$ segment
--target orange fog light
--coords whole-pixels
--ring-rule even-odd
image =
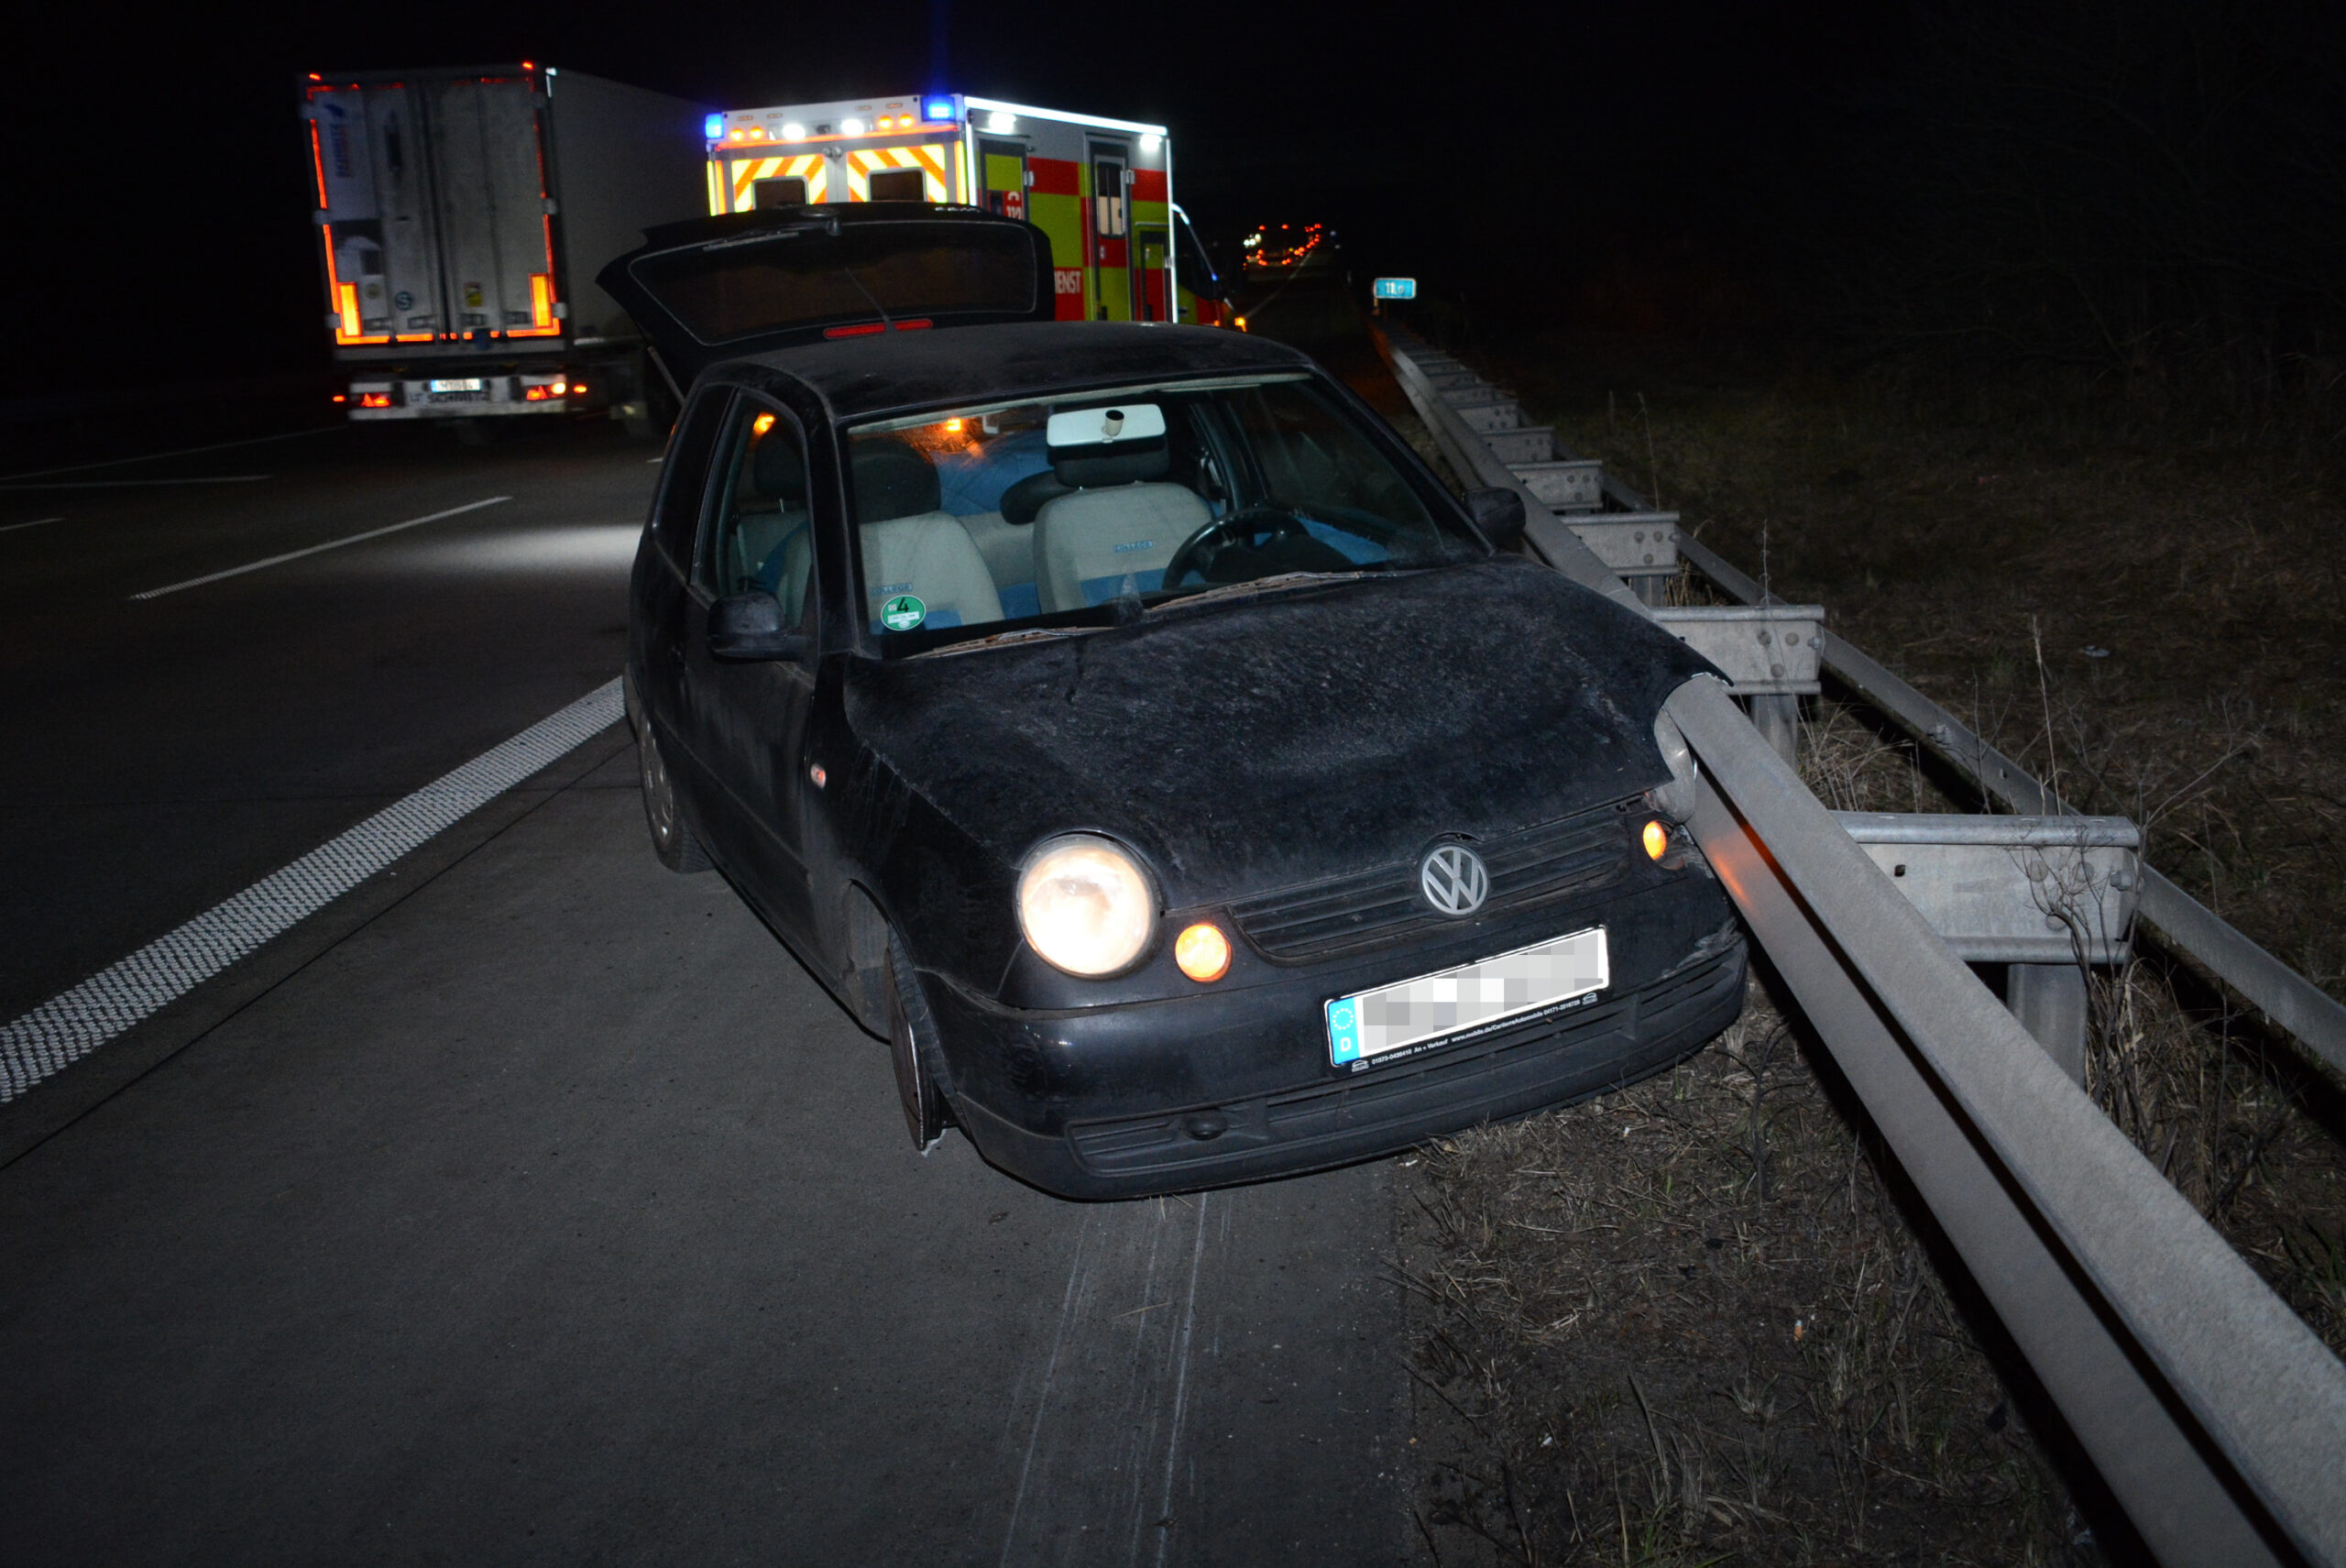
[[[1186,976],[1200,983],[1211,983],[1227,973],[1232,960],[1232,949],[1228,938],[1215,925],[1202,922],[1189,927],[1180,933],[1174,945],[1177,965]]]
[[[1650,859],[1659,861],[1668,850],[1671,839],[1671,832],[1660,820],[1650,820],[1643,828],[1641,835],[1642,845]]]

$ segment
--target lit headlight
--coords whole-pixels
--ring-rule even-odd
[[[1080,976],[1106,976],[1127,967],[1146,949],[1153,931],[1156,900],[1150,883],[1133,856],[1109,839],[1088,834],[1069,834],[1045,842],[1030,856],[1018,886],[1019,916],[1025,938],[1041,957],[1062,970]]]

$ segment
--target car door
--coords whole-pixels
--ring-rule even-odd
[[[685,410],[663,460],[662,480],[632,579],[634,664],[642,720],[651,724],[691,814],[696,812],[696,780],[674,766],[690,757],[685,676],[694,608],[690,586],[696,548],[706,510],[709,466],[733,391],[718,385],[703,390]]]
[[[778,404],[746,391],[736,397],[718,433],[685,617],[688,626],[683,666],[688,746],[704,784],[698,825],[718,858],[770,921],[796,937],[810,935],[811,903],[802,797],[806,723],[815,685],[814,554],[804,433],[795,417]],[[709,619],[718,599],[753,591],[772,594],[783,604],[784,624],[806,631],[808,650],[802,658],[745,662],[720,661],[710,653]]]

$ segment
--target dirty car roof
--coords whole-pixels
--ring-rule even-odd
[[[784,371],[811,386],[840,420],[940,404],[1052,392],[1075,387],[1123,385],[1153,379],[1308,368],[1310,357],[1284,345],[1239,333],[1211,328],[1110,323],[1020,323],[886,334],[784,349],[728,362],[729,370],[749,364]]]

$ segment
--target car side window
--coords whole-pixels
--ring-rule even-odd
[[[730,388],[711,388],[691,405],[678,425],[663,461],[662,480],[652,523],[655,543],[679,571],[691,571],[693,546],[703,509],[704,482],[716,435],[731,395]]]
[[[709,496],[707,547],[701,556],[698,581],[718,598],[761,590],[774,596],[781,603],[785,626],[804,623],[813,560],[805,444],[795,421],[786,412],[746,395],[734,407],[721,437]]]

